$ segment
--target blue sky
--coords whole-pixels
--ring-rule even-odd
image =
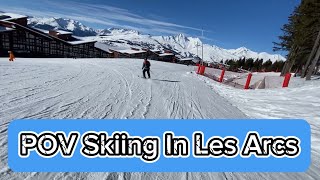
[[[201,29],[205,29],[203,40],[205,43],[217,45],[223,48],[229,49],[244,46],[255,51],[272,53],[273,41],[277,41],[277,36],[281,34],[280,27],[287,22],[288,17],[296,6],[300,3],[300,0],[193,0],[191,1],[169,0],[75,0],[71,1],[61,0],[7,0],[1,2],[0,11],[12,12],[36,16],[57,17],[71,18],[79,21],[88,26],[95,28],[99,28],[120,27],[124,28],[135,29],[143,33],[155,35],[174,35],[179,33],[183,33],[189,36],[201,37]],[[285,51],[280,54],[285,55]]]

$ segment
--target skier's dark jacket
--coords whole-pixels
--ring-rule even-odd
[[[143,64],[142,69],[145,70],[149,70],[151,65],[149,61],[145,61]]]

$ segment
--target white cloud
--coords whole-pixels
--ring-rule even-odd
[[[157,34],[162,33],[169,34],[186,33],[190,31],[200,35],[201,30],[200,28],[183,25],[149,18],[133,13],[126,9],[115,7],[107,5],[97,4],[82,3],[69,1],[65,2],[58,2],[46,0],[41,2],[40,2],[39,6],[35,5],[38,9],[33,9],[29,7],[8,7],[2,6],[3,10],[8,9],[12,12],[21,13],[35,16],[54,17],[60,17],[73,19],[81,22],[94,23],[101,26],[117,27],[128,28],[151,34]],[[209,30],[204,32],[210,32]],[[203,39],[208,39],[204,37]]]

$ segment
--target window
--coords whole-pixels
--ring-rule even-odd
[[[10,38],[9,34],[5,33],[3,34],[2,35],[2,47],[5,49],[10,49],[10,41],[9,36]]]
[[[45,48],[49,48],[49,42],[48,41],[44,41],[43,44],[44,49]]]
[[[36,39],[36,45],[38,46],[42,46],[42,39],[38,37]]]

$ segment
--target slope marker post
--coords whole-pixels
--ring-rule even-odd
[[[288,87],[291,76],[291,73],[287,73],[285,76],[283,84],[282,88],[283,86],[283,88]]]
[[[206,66],[202,65],[200,69],[200,75],[204,75],[205,70]]]
[[[249,89],[250,81],[251,81],[252,73],[249,73],[248,75],[244,89]]]
[[[225,73],[225,69],[223,69],[220,76],[219,81],[221,84],[223,81],[224,75]]]

